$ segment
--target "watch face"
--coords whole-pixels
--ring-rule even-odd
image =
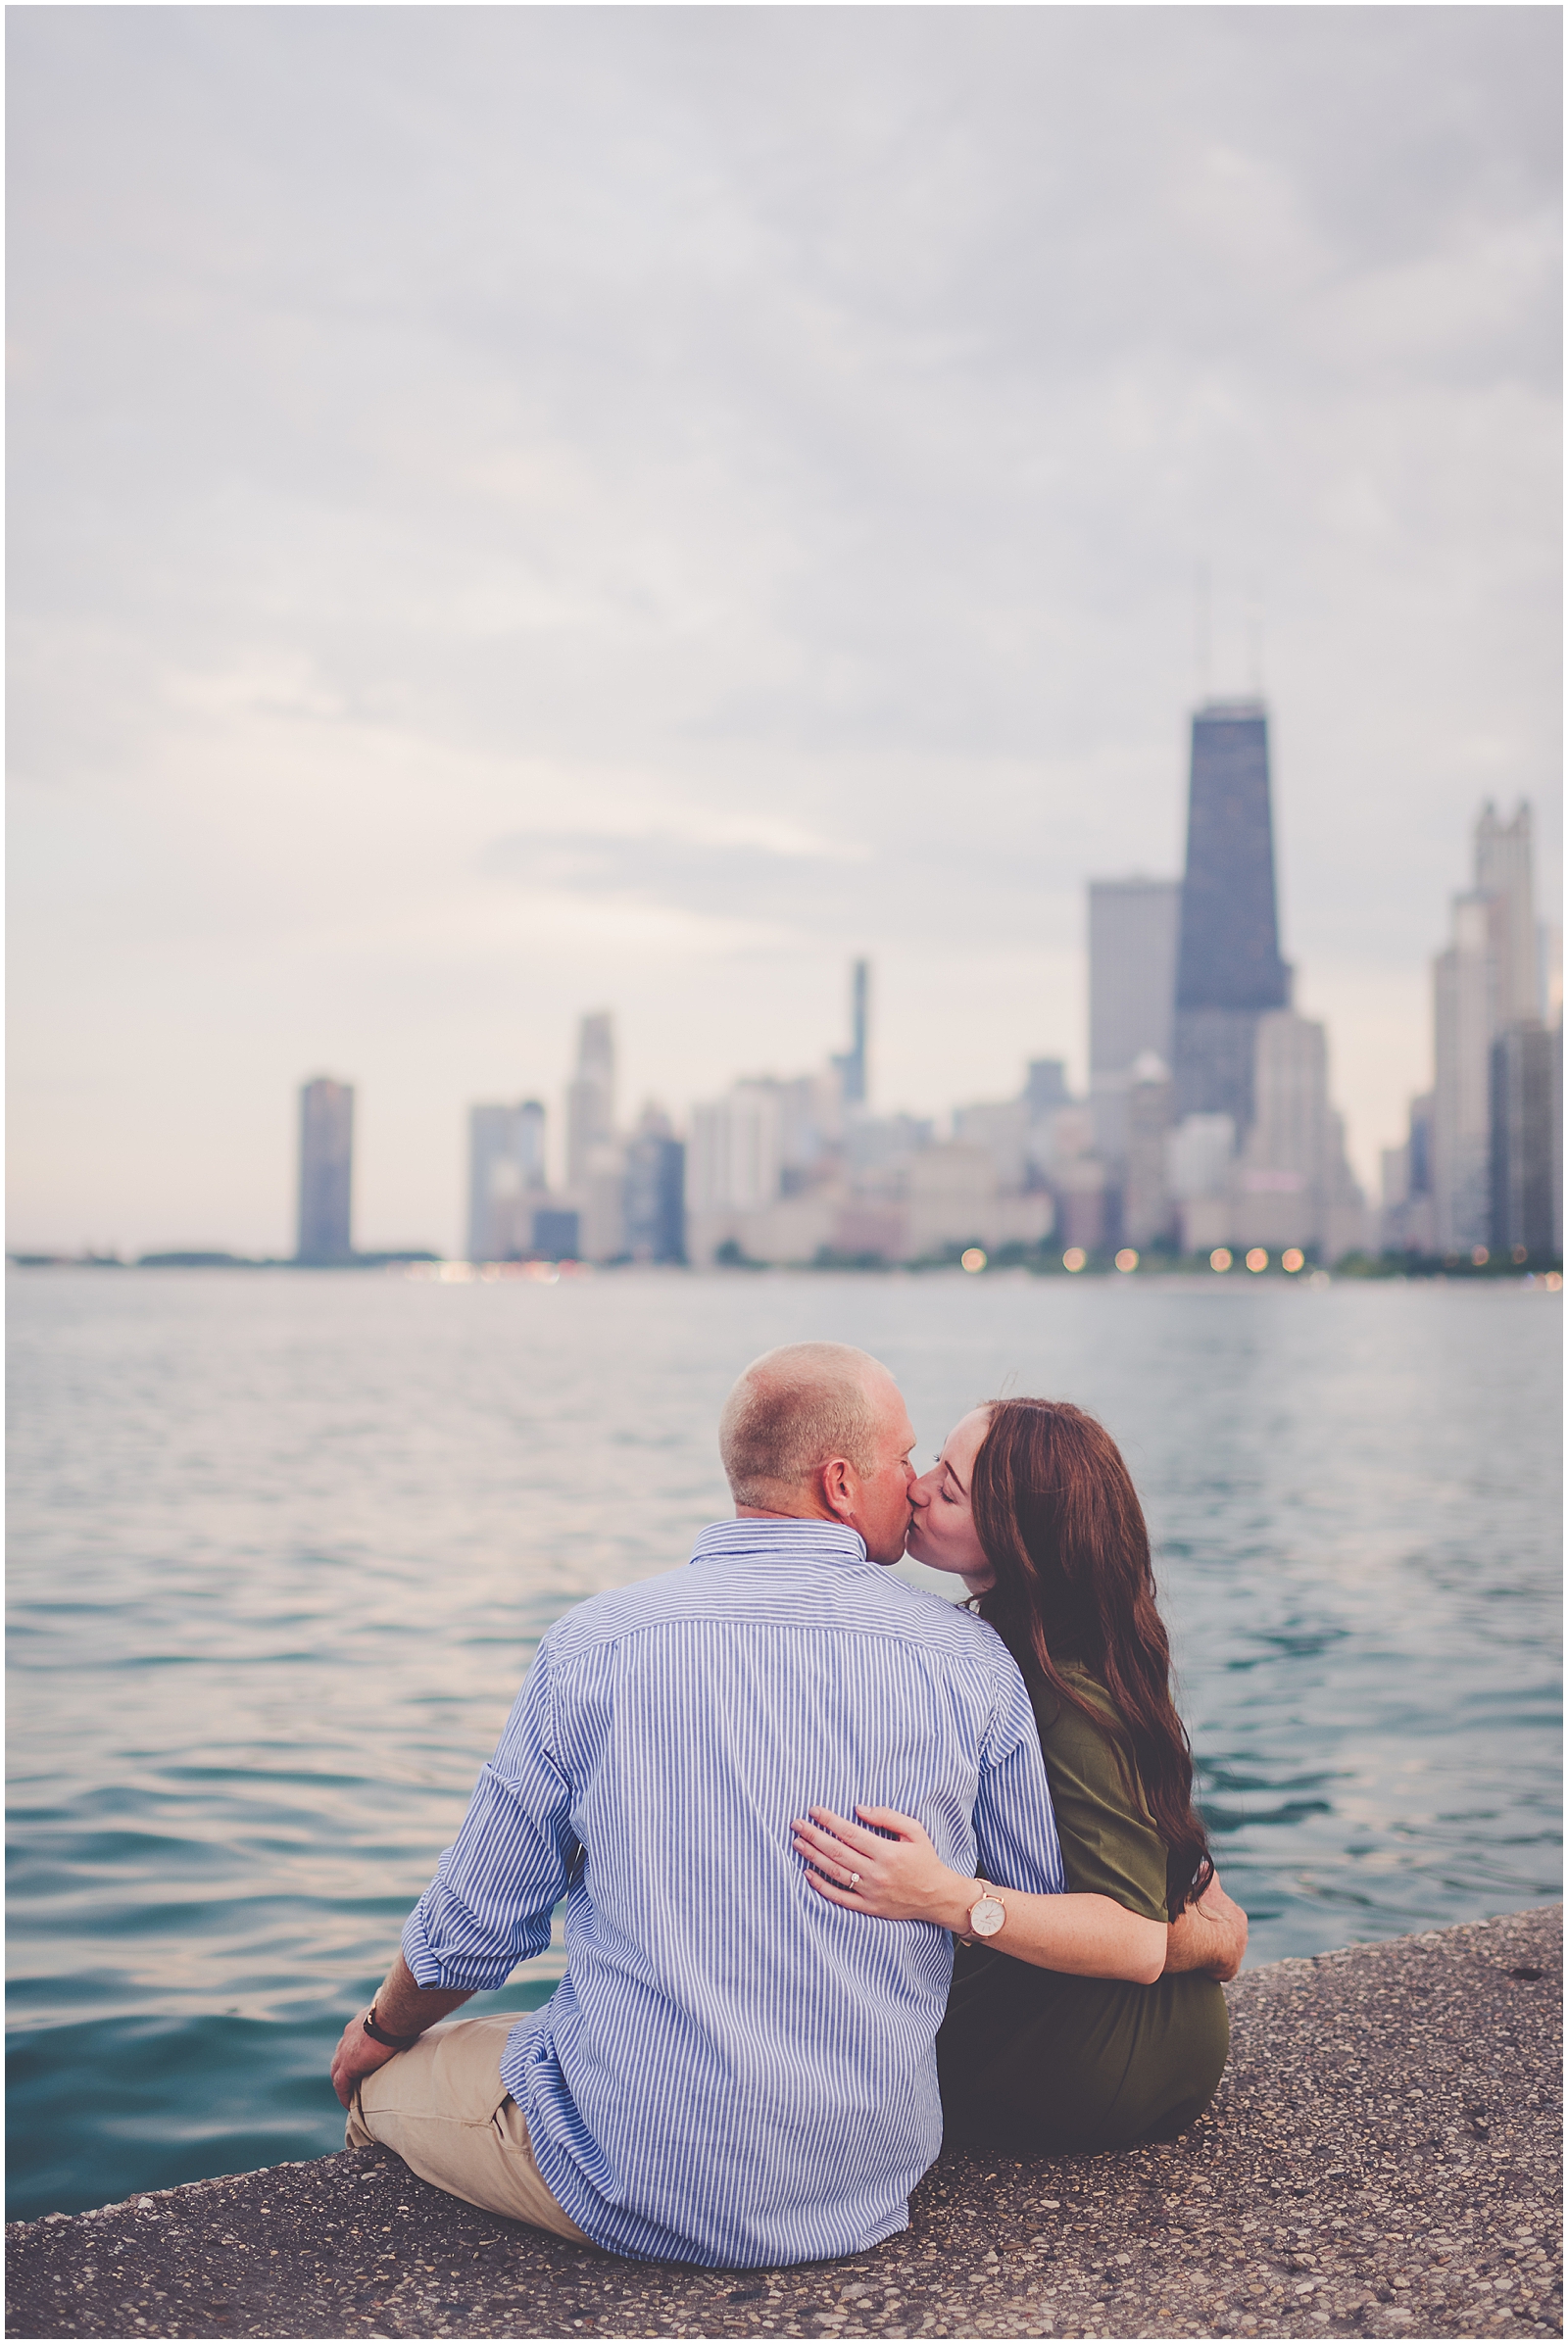
[[[969,1916],[970,1928],[977,1936],[989,1937],[1001,1930],[1005,1919],[1004,1906],[993,1896],[982,1897],[971,1909]]]

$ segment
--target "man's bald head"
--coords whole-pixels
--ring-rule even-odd
[[[899,1395],[890,1372],[866,1352],[850,1345],[819,1342],[785,1345],[761,1355],[743,1372],[728,1396],[720,1418],[719,1442],[723,1465],[736,1504],[758,1510],[776,1509],[783,1497],[798,1497],[811,1489],[817,1469],[833,1460],[846,1460],[863,1475],[875,1471],[885,1421]]]

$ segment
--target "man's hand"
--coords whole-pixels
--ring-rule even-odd
[[[349,2108],[358,2084],[400,2053],[365,2034],[363,2022],[372,2006],[376,2011],[378,2024],[387,2033],[415,2037],[468,2000],[473,1989],[422,1988],[416,1982],[401,1950],[372,2005],[357,2014],[345,2028],[332,2062],[331,2080],[341,2104]]]
[[[363,2024],[371,2006],[367,2005],[346,2026],[335,2052],[331,2069],[331,2081],[340,2103],[346,2108],[351,2106],[356,2087],[363,2079],[399,2054],[388,2046],[380,2044],[365,2033]]]
[[[1240,1971],[1248,1942],[1248,1918],[1244,1910],[1225,1893],[1216,1873],[1196,1903],[1189,1905],[1168,1929],[1164,1975],[1201,1972],[1224,1983],[1234,1978]]]

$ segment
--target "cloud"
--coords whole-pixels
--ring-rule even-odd
[[[1179,865],[1196,564],[1216,574],[1215,682],[1245,682],[1251,580],[1263,604],[1288,952],[1338,1005],[1370,971],[1366,1050],[1335,1049],[1363,1167],[1427,1071],[1423,978],[1483,794],[1537,801],[1547,901],[1558,849],[1558,18],[1548,10],[24,10],[12,18],[14,924],[29,1231],[201,1227],[275,1243],[284,1221],[287,1091],[326,1054],[390,1093],[400,1154],[367,1191],[390,1230],[455,1232],[464,1090],[559,1084],[575,1007],[612,998],[674,1104],[760,1055],[808,1064],[841,1040],[843,961],[877,956],[880,1068],[916,1105],[1005,1083],[1035,1050],[1079,1052],[1081,886],[1095,871]],[[89,1067],[122,1143],[110,1158],[39,1099]],[[189,1104],[187,1071],[242,1032],[245,1059]]]

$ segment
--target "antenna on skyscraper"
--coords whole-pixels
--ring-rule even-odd
[[[1195,647],[1198,692],[1200,703],[1206,703],[1211,697],[1210,649],[1210,582],[1208,562],[1200,560],[1195,576]]]
[[[1248,655],[1250,691],[1254,698],[1261,698],[1263,691],[1263,660],[1264,627],[1263,597],[1260,583],[1255,574],[1249,580],[1248,612]]]

